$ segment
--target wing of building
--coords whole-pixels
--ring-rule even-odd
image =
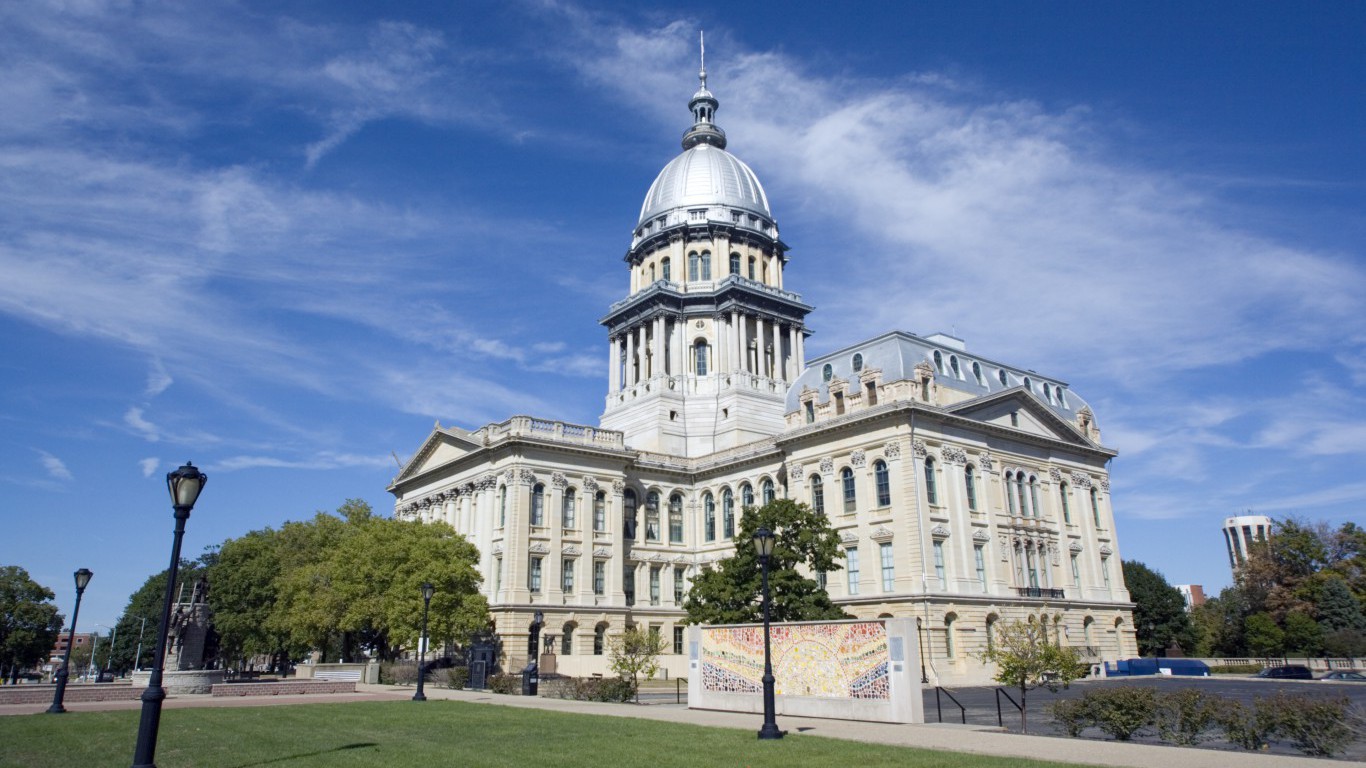
[[[399,518],[446,522],[475,543],[507,669],[525,664],[533,615],[542,611],[561,674],[607,673],[607,638],[632,624],[651,626],[673,641],[664,665],[672,675],[685,675],[682,598],[697,570],[730,555],[741,510],[781,496],[806,502],[827,516],[845,546],[844,570],[824,578],[833,600],[856,617],[913,616],[920,624],[926,674],[936,684],[986,683],[992,671],[979,660],[997,621],[1046,620],[1060,642],[1080,647],[1091,661],[1134,657],[1136,648],[1110,501],[1108,463],[1116,452],[1103,446],[1093,411],[1063,380],[976,355],[953,336],[889,332],[807,362],[804,353],[809,306],[783,284],[788,253],[757,175],[732,153],[714,117],[719,105],[702,72],[681,154],[667,164],[648,190],[626,256],[630,292],[601,319],[609,338],[608,391],[600,428],[522,415],[472,431],[438,425],[390,485]]]

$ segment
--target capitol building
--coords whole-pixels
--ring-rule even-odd
[[[1137,656],[1129,596],[1123,581],[1107,468],[1116,451],[1103,445],[1095,413],[1063,380],[975,354],[958,337],[890,331],[811,360],[804,353],[811,307],[784,281],[789,254],[758,176],[728,149],[704,69],[681,150],[648,188],[624,260],[629,276],[624,297],[606,309],[608,391],[599,427],[519,415],[472,430],[438,424],[390,484],[398,518],[447,522],[478,547],[483,583],[508,670],[525,665],[533,616],[541,611],[562,675],[609,674],[608,640],[631,624],[656,629],[667,641],[661,663],[670,676],[687,676],[683,601],[696,573],[731,554],[742,510],[780,497],[804,502],[826,517],[843,542],[843,570],[817,575],[835,603],[855,618],[912,617],[919,627],[925,675],[932,685],[986,684],[993,671],[980,660],[998,621],[1044,620],[1054,640],[1077,647],[1090,662]]]

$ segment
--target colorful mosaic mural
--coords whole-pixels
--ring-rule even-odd
[[[784,625],[771,628],[772,660],[776,695],[888,700],[890,695],[888,635],[881,621]],[[764,653],[762,625],[741,627],[703,628],[700,652],[702,683],[704,691],[724,693],[758,693],[762,691]]]

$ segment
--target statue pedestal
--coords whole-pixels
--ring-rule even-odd
[[[167,670],[163,672],[162,686],[168,695],[185,694],[210,694],[213,685],[224,683],[225,670]],[[133,671],[131,678],[134,688],[145,688],[149,684],[150,670]]]

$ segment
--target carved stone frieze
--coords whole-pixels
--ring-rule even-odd
[[[886,459],[890,460],[899,459],[901,451],[900,443],[896,441],[889,441],[883,448],[883,454]]]
[[[1092,484],[1090,476],[1080,472],[1073,472],[1071,475],[1071,481],[1076,488],[1085,489],[1090,489]]]
[[[956,446],[948,445],[941,446],[941,455],[945,462],[950,464],[963,465],[967,464],[967,456],[966,451]]]
[[[527,468],[521,468],[519,471],[519,480],[522,485],[532,485],[536,483],[537,479],[535,473],[531,470]]]
[[[569,556],[577,556],[582,554],[582,550],[578,546],[572,545],[567,545],[562,548],[562,554]]]
[[[1108,544],[1102,544],[1098,551],[1102,557],[1107,557],[1113,554],[1113,550],[1109,546]]]
[[[596,492],[598,488],[597,480],[591,476],[584,476],[581,481],[582,486],[587,493],[591,494]]]
[[[1057,483],[1062,481],[1062,474],[1060,470],[1054,466],[1049,469],[1049,477],[1052,482]]]
[[[1002,561],[1007,561],[1009,558],[1009,552],[1011,548],[1011,541],[1009,535],[1003,533],[999,535],[999,547]]]
[[[788,474],[791,479],[798,482],[804,478],[804,467],[802,464],[795,462],[788,463]]]
[[[605,559],[612,557],[611,552],[608,548],[602,547],[593,549],[593,558]]]
[[[850,459],[851,463],[854,468],[864,468],[866,465],[866,456],[864,450],[856,450],[851,453]]]
[[[557,471],[552,473],[551,484],[556,489],[562,490],[566,488],[568,484],[567,479],[563,473]]]
[[[619,479],[614,479],[612,482],[612,490],[615,495],[620,495],[624,492],[625,484],[623,480]]]
[[[1082,551],[1082,546],[1079,542],[1073,541],[1069,547],[1069,551],[1074,553],[1078,553]]]
[[[840,535],[842,543],[856,543],[858,540],[858,535],[851,530],[845,530]]]
[[[493,545],[491,549],[491,553],[495,555],[500,555],[504,552],[503,546],[501,542],[498,542]]]
[[[1101,488],[1104,492],[1109,493],[1110,489],[1110,481],[1108,476],[1102,476],[1099,480],[1099,484]]]
[[[820,459],[819,465],[821,474],[825,475],[829,475],[833,474],[834,468],[834,463],[832,457],[824,457]]]
[[[973,533],[972,540],[976,543],[985,543],[990,540],[990,536],[983,530],[979,529]]]
[[[936,525],[931,530],[931,534],[933,538],[948,538],[951,534],[950,529],[943,525]]]
[[[924,441],[917,439],[912,442],[912,452],[914,457],[918,459],[923,459],[927,457],[928,453],[928,449]]]
[[[490,473],[481,476],[475,483],[476,490],[483,491],[494,489],[497,485],[497,474]]]
[[[980,454],[979,463],[983,470],[989,472],[994,471],[994,462],[990,452],[984,452]]]
[[[894,532],[885,526],[879,526],[871,532],[870,537],[873,540],[879,542],[891,541],[894,536]]]
[[[550,550],[547,544],[543,542],[534,542],[529,546],[528,551],[533,554],[549,554]]]

